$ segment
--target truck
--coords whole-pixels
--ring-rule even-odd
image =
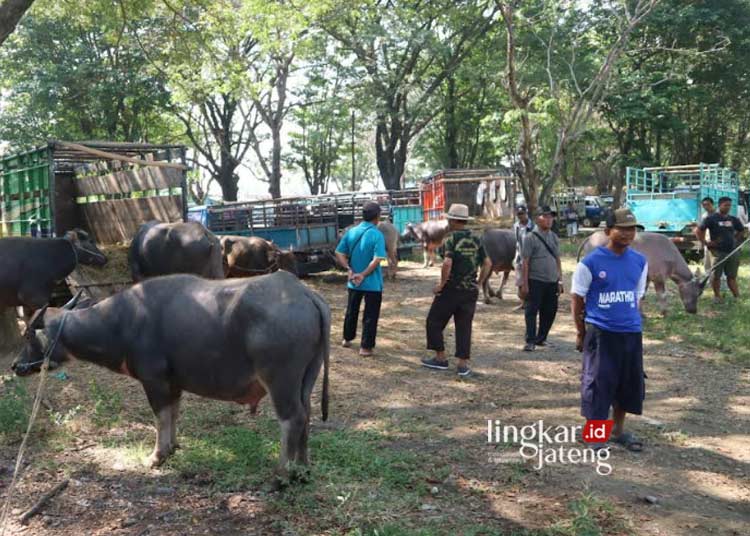
[[[638,222],[646,231],[659,233],[670,237],[687,259],[699,259],[703,253],[699,242],[695,235],[695,229],[701,219],[702,212],[701,201],[704,197],[712,197],[716,203],[720,197],[729,197],[732,201],[731,214],[736,216],[740,197],[739,183],[737,173],[717,163],[700,163],[687,165],[637,168],[629,166],[626,170],[626,205],[634,214]]]
[[[188,212],[188,219],[201,222],[216,235],[256,236],[273,242],[280,248],[293,252],[297,260],[298,274],[303,276],[331,269],[335,266],[335,248],[341,235],[346,228],[360,222],[364,204],[370,200],[378,202],[382,207],[382,219],[390,219],[401,233],[410,218],[421,218],[422,212],[417,189],[401,191],[351,192],[240,202],[228,202],[206,206],[194,207]]]

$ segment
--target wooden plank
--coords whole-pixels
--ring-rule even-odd
[[[187,166],[180,164],[165,162],[150,161],[128,157],[113,153],[107,152],[77,144],[66,142],[59,142],[55,142],[56,146],[60,146],[67,149],[92,155],[93,156],[109,160],[116,160],[145,166],[149,166],[187,170]]]
[[[182,197],[177,195],[170,196],[112,200],[79,205],[88,226],[98,243],[107,244],[130,241],[142,224],[150,220],[157,220],[165,222],[171,222],[182,221]]]
[[[119,171],[101,176],[83,178],[75,181],[76,186],[79,196],[95,195],[124,194],[136,191],[151,190],[158,190],[170,188],[179,188],[182,184],[182,171],[175,169],[149,168],[135,170]]]

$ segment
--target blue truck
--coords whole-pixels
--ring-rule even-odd
[[[335,266],[334,251],[342,231],[349,226],[361,221],[362,208],[365,202],[372,200],[377,201],[383,209],[383,217],[391,219],[401,233],[407,222],[422,216],[418,190],[403,190],[390,192],[353,192],[241,202],[230,202],[205,206],[193,207],[188,210],[188,219],[200,222],[217,235],[257,236],[273,242],[282,249],[292,251],[297,259],[298,273],[302,276],[331,269]]]
[[[737,215],[739,196],[739,180],[735,172],[718,164],[701,163],[689,165],[638,168],[629,166],[626,171],[626,203],[646,231],[668,235],[686,257],[700,257],[702,251],[694,232],[702,214],[701,201],[704,197],[712,197],[716,202],[721,197],[729,197],[732,201],[732,214]]]

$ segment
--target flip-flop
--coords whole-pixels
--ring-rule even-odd
[[[628,432],[624,432],[617,437],[609,439],[612,442],[618,444],[622,446],[628,450],[632,452],[641,452],[643,449],[643,442],[634,437],[632,433]]]

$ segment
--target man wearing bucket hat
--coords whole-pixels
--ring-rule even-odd
[[[641,317],[638,305],[646,290],[648,267],[646,257],[629,247],[635,239],[637,220],[629,209],[621,208],[608,215],[606,233],[609,239],[606,247],[598,247],[581,260],[574,273],[571,292],[571,309],[577,331],[576,348],[584,353],[581,380],[581,413],[587,420],[607,420],[612,406],[614,423],[610,440],[636,452],[642,450],[643,444],[630,433],[624,431],[625,413],[641,414],[645,391],[642,349],[642,334]]]
[[[434,290],[435,296],[426,321],[427,349],[435,351],[435,357],[422,359],[422,365],[428,368],[439,370],[447,370],[449,366],[444,343],[443,332],[449,320],[453,317],[455,328],[457,371],[458,375],[464,377],[471,373],[468,363],[470,358],[472,323],[478,297],[479,286],[490,273],[491,263],[485,252],[480,240],[464,227],[470,219],[468,207],[463,204],[452,204],[446,216],[449,223],[451,234],[444,244],[444,260],[441,271],[441,278]],[[481,267],[481,274],[477,282],[477,273]]]

